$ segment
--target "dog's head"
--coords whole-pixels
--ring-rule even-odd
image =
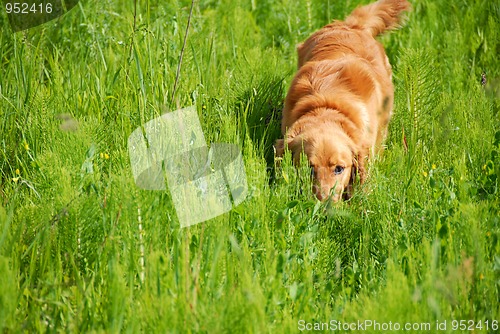
[[[310,166],[313,179],[313,192],[320,202],[330,198],[335,202],[339,201],[342,197],[349,198],[352,194],[352,186],[358,173],[362,182],[364,179],[364,166],[358,150],[351,138],[339,127],[322,126],[324,123],[315,127],[309,125],[301,129],[292,129],[288,132],[286,137],[277,141],[275,146],[277,155],[282,155],[286,146],[292,153],[294,164],[299,165],[301,153],[302,151],[307,157]]]

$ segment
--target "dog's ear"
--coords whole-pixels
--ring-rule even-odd
[[[284,139],[279,139],[277,140],[276,141],[274,147],[275,152],[275,156],[278,157],[282,157],[284,153]]]
[[[298,136],[301,133],[302,129],[300,126],[296,126],[291,129],[289,129],[289,130],[285,136],[286,140],[286,145],[285,143],[285,139],[280,139],[276,140],[274,147],[276,157],[281,157],[284,155],[285,147],[286,147],[290,148],[295,143]]]
[[[285,139],[280,139],[276,140],[274,147],[275,159],[275,163],[280,166],[281,161],[283,158],[285,151],[286,148],[292,151],[292,160],[294,155],[293,151],[290,146],[294,144],[294,139],[292,138],[287,138],[285,143]]]
[[[277,157],[283,157],[285,150],[285,148],[292,149],[290,148],[295,139],[289,138],[288,137],[286,144],[284,139],[280,139],[276,140],[274,147],[275,155]]]
[[[353,161],[351,169],[351,174],[349,183],[345,190],[344,195],[344,200],[347,200],[351,198],[354,192],[354,184],[358,175],[359,175],[360,184],[363,184],[366,180],[367,177],[366,172],[365,164],[366,156],[361,154],[353,154]]]
[[[343,198],[344,200],[348,200],[353,196],[354,190],[354,184],[356,180],[358,174],[359,168],[356,155],[354,156],[352,165],[350,179],[348,184],[344,191]]]
[[[352,165],[356,167],[356,174],[358,174],[360,179],[360,184],[363,184],[366,180],[367,176],[365,164],[367,158],[366,155],[362,154],[358,154],[355,159],[355,164]]]

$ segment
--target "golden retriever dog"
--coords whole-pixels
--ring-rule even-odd
[[[313,175],[313,191],[317,198],[322,201],[328,198],[338,201],[344,195],[349,196],[352,192],[352,186],[358,174],[361,184],[367,178],[365,162],[382,148],[382,143],[386,136],[388,123],[392,113],[394,92],[391,67],[382,45],[374,38],[387,30],[394,29],[399,26],[401,14],[410,9],[410,4],[405,0],[381,0],[372,4],[357,8],[343,21],[335,21],[322,28],[297,47],[298,55],[298,70],[287,93],[283,111],[281,128],[284,138],[277,141],[275,147],[277,156],[282,155],[286,146],[292,153],[294,164],[298,163],[302,152],[307,156]]]

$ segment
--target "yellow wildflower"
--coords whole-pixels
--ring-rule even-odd
[[[428,175],[429,174],[425,171],[422,172],[424,173],[422,173],[424,177],[427,177]]]

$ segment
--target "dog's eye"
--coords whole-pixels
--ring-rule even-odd
[[[314,177],[315,175],[315,170],[314,166],[311,166],[311,177]]]
[[[345,167],[337,165],[334,170],[334,174],[337,175],[341,174],[342,172],[343,174],[344,168]]]

